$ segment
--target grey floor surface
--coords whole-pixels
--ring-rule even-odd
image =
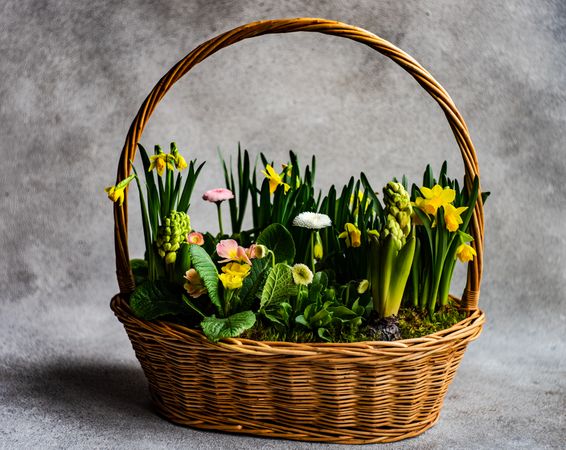
[[[159,418],[151,409],[146,383],[124,331],[107,306],[115,290],[111,206],[101,189],[113,182],[120,148],[137,107],[163,73],[193,47],[222,31],[253,20],[281,17],[317,16],[340,20],[369,29],[403,48],[430,70],[450,93],[466,119],[478,151],[484,188],[493,192],[486,206],[486,252],[481,304],[489,319],[479,340],[471,344],[447,396],[439,424],[420,437],[396,444],[364,448],[451,449],[557,449],[566,447],[566,238],[566,10],[564,0],[516,1],[292,1],[278,2],[234,1],[3,1],[0,9],[0,447],[10,449],[55,448],[304,449],[341,447],[204,432],[175,426]],[[289,148],[319,157],[319,186],[347,182],[347,174],[366,170],[376,185],[405,172],[414,181],[429,161],[437,168],[446,157],[453,176],[463,171],[456,144],[438,107],[402,70],[370,50],[343,39],[304,34],[264,37],[221,51],[179,83],[159,107],[141,141],[149,146],[175,139],[186,156],[208,160],[206,176],[197,184],[198,193],[221,185],[221,172],[215,156],[217,145],[227,154],[240,142],[255,153],[263,149],[282,163]],[[131,207],[131,256],[140,255],[142,243],[137,207]],[[214,221],[214,210],[195,200],[191,213],[195,228]],[[460,272],[455,283],[457,293],[464,279]]]

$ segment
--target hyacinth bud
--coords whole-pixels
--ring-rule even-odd
[[[404,245],[407,237],[410,233],[411,229],[411,222],[412,208],[409,195],[402,184],[391,181],[383,188],[385,208],[388,214],[386,227],[389,231],[384,235],[392,234]],[[396,221],[395,225],[391,224]]]
[[[191,231],[190,220],[189,216],[183,212],[171,211],[168,217],[164,218],[163,225],[159,227],[157,235],[156,244],[158,253],[163,259],[164,257],[167,264],[171,264],[175,262],[176,258],[176,252],[180,247],[181,243],[185,242],[187,234]]]
[[[384,239],[385,238],[390,235],[392,236],[395,246],[397,250],[401,249],[406,243],[406,237],[404,233],[399,224],[392,215],[388,215],[387,223],[382,235]]]

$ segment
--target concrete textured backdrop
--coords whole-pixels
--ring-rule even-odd
[[[446,399],[439,424],[419,438],[381,448],[560,448],[566,439],[565,243],[566,203],[566,3],[562,0],[482,2],[478,0],[380,1],[99,1],[4,1],[0,1],[0,146],[1,155],[0,286],[0,446],[7,448],[78,447],[117,448],[324,448],[318,445],[203,432],[170,425],[151,412],[144,378],[125,333],[107,306],[115,291],[111,206],[101,188],[113,182],[119,151],[137,108],[163,73],[196,45],[219,33],[249,21],[283,17],[312,16],[344,21],[370,30],[400,46],[427,67],[453,97],[467,121],[478,152],[484,188],[493,192],[486,209],[486,253],[481,305],[489,318],[482,337],[471,345]],[[377,186],[393,175],[419,176],[428,161],[437,167],[447,158],[452,175],[463,173],[457,147],[442,113],[428,95],[399,67],[365,47],[346,40],[307,33],[253,39],[219,52],[177,84],[159,107],[141,141],[148,146],[176,141],[187,156],[210,160],[197,192],[222,184],[215,148],[231,153],[239,142],[253,152],[268,151],[274,160],[284,160],[288,148],[320,157],[320,187],[345,182],[348,174],[366,170]],[[214,223],[214,210],[197,200],[192,211],[193,223]],[[133,208],[131,254],[140,254],[142,246],[137,209]]]

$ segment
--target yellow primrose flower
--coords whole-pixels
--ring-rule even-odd
[[[457,248],[456,252],[456,256],[461,262],[465,262],[472,261],[475,255],[477,255],[475,249],[471,246],[467,244],[462,244]]]
[[[150,157],[150,166],[147,172],[151,172],[155,168],[157,171],[159,176],[163,176],[166,166],[170,170],[174,170],[174,167],[171,161],[172,160],[171,156],[164,153],[160,153]]]
[[[431,189],[421,186],[420,190],[424,197],[417,197],[414,203],[414,205],[428,214],[435,215],[437,211],[440,207],[445,207],[455,200],[455,190],[448,187],[443,188],[437,184]]]
[[[270,193],[274,193],[279,185],[284,185],[284,190],[285,194],[290,188],[288,184],[283,182],[282,177],[274,170],[272,166],[268,164],[266,167],[266,171],[261,171],[266,177],[269,181]]]
[[[219,278],[223,285],[225,289],[228,289],[233,290],[241,288],[243,284],[243,279],[242,277],[238,275],[234,275],[226,273],[219,274]]]
[[[227,264],[221,268],[222,272],[229,275],[238,276],[244,278],[249,274],[251,267],[247,264],[240,264],[236,262],[232,262]]]
[[[446,226],[446,230],[453,232],[458,230],[460,224],[464,223],[460,216],[465,210],[466,212],[467,207],[463,207],[455,208],[453,205],[449,204],[444,206],[444,219]]]
[[[135,174],[133,174],[121,181],[121,182],[114,186],[110,186],[105,188],[105,192],[108,194],[108,198],[114,202],[119,202],[119,206],[122,206],[124,199],[124,191],[130,182],[135,178]]]
[[[359,229],[354,224],[350,223],[345,223],[345,231],[339,234],[338,238],[344,238],[346,243],[347,247],[360,247],[361,243],[361,233]]]

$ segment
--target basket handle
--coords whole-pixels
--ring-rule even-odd
[[[266,34],[306,31],[339,36],[363,43],[393,60],[413,76],[416,80],[437,102],[445,114],[459,146],[465,169],[465,187],[471,189],[474,177],[479,174],[477,156],[466,124],[449,95],[432,76],[429,72],[410,56],[389,42],[363,29],[339,22],[316,18],[296,18],[261,21],[244,25],[222,34],[200,45],[181,60],[164,75],[142,104],[130,128],[120,157],[117,175],[117,183],[129,176],[136,151],[136,146],[149,119],[158,104],[172,86],[193,67],[211,55],[222,49],[245,39]],[[475,310],[478,303],[483,262],[483,240],[484,236],[483,203],[479,194],[471,222],[471,234],[474,238],[473,242],[477,255],[468,265],[467,282],[462,299],[464,309]],[[132,293],[135,285],[129,261],[127,225],[127,191],[123,205],[114,204],[115,245],[117,277],[121,294]]]

